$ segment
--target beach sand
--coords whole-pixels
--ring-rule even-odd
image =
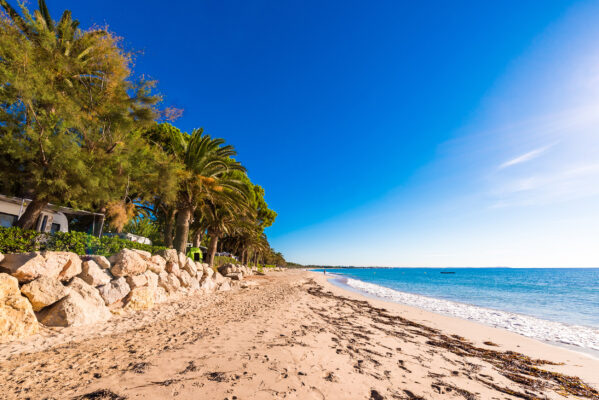
[[[599,361],[588,356],[543,343],[506,331],[397,304],[369,299],[330,284],[322,274],[303,271],[287,271],[246,278],[258,286],[205,296],[184,297],[159,306],[150,311],[115,317],[105,324],[91,327],[47,330],[27,340],[0,345],[0,398],[63,399],[145,399],[149,398],[206,399],[488,399],[540,398],[558,399],[579,389],[579,398],[599,398]],[[579,377],[592,387],[585,388],[582,382],[545,371],[552,371]],[[564,365],[543,365],[537,358]],[[532,359],[508,351],[522,353]]]

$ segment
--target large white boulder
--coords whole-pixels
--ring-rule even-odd
[[[230,264],[225,264],[217,268],[218,272],[223,275],[225,276],[236,272],[236,269],[234,265]]]
[[[147,265],[147,269],[157,274],[165,270],[166,265],[166,261],[162,256],[158,255],[153,255]]]
[[[212,278],[205,275],[200,282],[200,286],[201,290],[207,293],[213,292],[217,288],[217,284],[215,282]]]
[[[39,326],[31,304],[26,298],[22,296],[19,290],[17,279],[7,274],[0,273],[0,343],[22,338],[39,332]]]
[[[177,251],[174,249],[166,249],[158,252],[158,253],[161,257],[165,259],[166,262],[171,262],[178,263],[179,257]]]
[[[178,277],[180,276],[180,273],[181,271],[178,263],[168,262],[167,263],[165,270],[167,273],[172,274]]]
[[[197,277],[192,277],[190,281],[190,283],[189,288],[190,292],[194,293],[200,290],[200,285],[198,280]]]
[[[21,289],[21,293],[27,297],[32,305],[33,311],[41,311],[42,309],[55,303],[68,295],[69,291],[59,280],[45,276],[40,276],[40,277],[26,284],[22,285]]]
[[[243,278],[243,274],[240,272],[236,272],[238,273],[231,273],[226,275],[226,277],[231,279],[234,280],[241,281]]]
[[[159,276],[155,273],[150,271],[146,271],[143,275],[146,277],[147,281],[147,286],[155,288],[158,286],[158,282]]]
[[[102,268],[93,260],[88,260],[83,262],[82,267],[82,272],[77,276],[87,283],[92,286],[99,286],[104,285],[110,282],[112,278],[110,274],[107,272],[108,270]]]
[[[204,276],[209,278],[213,276],[214,274],[214,270],[207,264],[203,264],[203,268]]]
[[[181,283],[181,286],[186,288],[190,286],[192,278],[189,273],[185,270],[183,270],[178,277]]]
[[[147,277],[144,272],[144,274],[131,276],[127,276],[126,279],[127,283],[131,289],[132,290],[136,288],[141,287],[147,286],[148,280],[147,282]]]
[[[228,280],[226,280],[222,282],[218,285],[218,290],[221,291],[230,291],[231,289],[230,281]]]
[[[120,277],[117,279],[113,280],[109,283],[98,288],[99,293],[104,301],[105,305],[110,305],[119,301],[123,299],[130,292],[130,288],[126,281],[125,277]]]
[[[125,310],[145,310],[150,309],[154,306],[155,302],[156,293],[156,289],[151,287],[146,286],[144,287],[139,287],[132,289],[125,300]]]
[[[111,270],[112,274],[117,277],[139,275],[144,273],[147,268],[147,261],[142,257],[138,251],[128,249],[124,249],[114,256],[114,264]]]
[[[138,253],[144,260],[149,261],[151,260],[152,255],[150,252],[138,249],[131,249],[134,251]]]
[[[110,269],[111,265],[109,261],[105,256],[97,255],[91,255],[90,258],[92,260],[101,268],[104,269]]]
[[[29,253],[24,253],[6,254],[0,265],[21,282],[26,282],[31,281],[41,276],[46,276],[55,278],[66,281],[77,275],[81,272],[81,259],[75,253],[65,252],[33,252]]]
[[[46,251],[41,253],[45,259],[47,268],[48,268],[54,271],[59,271],[57,276],[60,281],[68,281],[82,272],[82,262],[80,258],[77,254],[69,252],[54,252]]]
[[[180,289],[181,284],[178,278],[173,274],[171,274],[164,272],[159,275],[158,285],[166,290],[166,292],[170,294],[175,292]]]
[[[193,277],[197,276],[197,268],[195,263],[191,258],[187,258],[187,262],[185,264],[182,269],[188,272],[191,277]]]
[[[79,278],[74,278],[68,286],[70,290],[69,295],[53,305],[41,311],[38,315],[39,321],[45,325],[50,326],[79,326],[91,324],[108,320],[111,315],[103,299],[95,288],[89,285]]]
[[[187,258],[189,258],[183,253],[178,253],[178,260],[179,268],[183,268],[187,262]]]

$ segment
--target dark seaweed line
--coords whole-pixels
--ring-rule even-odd
[[[537,366],[544,365],[556,365],[552,362],[547,360],[534,359],[518,352],[490,350],[478,347],[457,335],[451,336],[444,335],[438,330],[409,320],[399,316],[389,314],[386,310],[372,306],[368,301],[357,300],[335,295],[329,291],[325,291],[312,280],[307,286],[308,293],[314,296],[339,301],[359,312],[367,313],[376,322],[387,325],[400,325],[414,328],[410,332],[429,339],[426,343],[432,346],[443,348],[459,356],[471,356],[489,362],[508,379],[530,390],[537,390],[549,387],[561,395],[568,394],[595,400],[599,400],[599,392],[584,382],[578,377],[570,376],[542,369]],[[539,398],[531,394],[523,393],[499,386],[486,380],[477,378],[482,383],[494,389],[516,397],[533,400]]]

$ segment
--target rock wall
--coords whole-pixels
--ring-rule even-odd
[[[63,327],[100,323],[109,319],[111,315],[148,309],[175,296],[207,293],[230,290],[241,285],[240,280],[256,272],[242,265],[226,264],[215,271],[206,264],[199,263],[170,248],[155,255],[139,250],[124,249],[109,258],[94,255],[82,256],[66,252],[38,252],[0,255],[0,342],[18,339],[39,332],[39,324]]]

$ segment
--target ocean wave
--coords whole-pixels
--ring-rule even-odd
[[[569,325],[558,322],[549,321],[525,315],[490,309],[466,304],[398,291],[392,289],[350,278],[345,283],[351,287],[375,296],[395,302],[450,316],[471,320],[495,327],[502,328],[529,337],[539,340],[576,346],[592,350],[599,351],[599,329],[575,325]]]

